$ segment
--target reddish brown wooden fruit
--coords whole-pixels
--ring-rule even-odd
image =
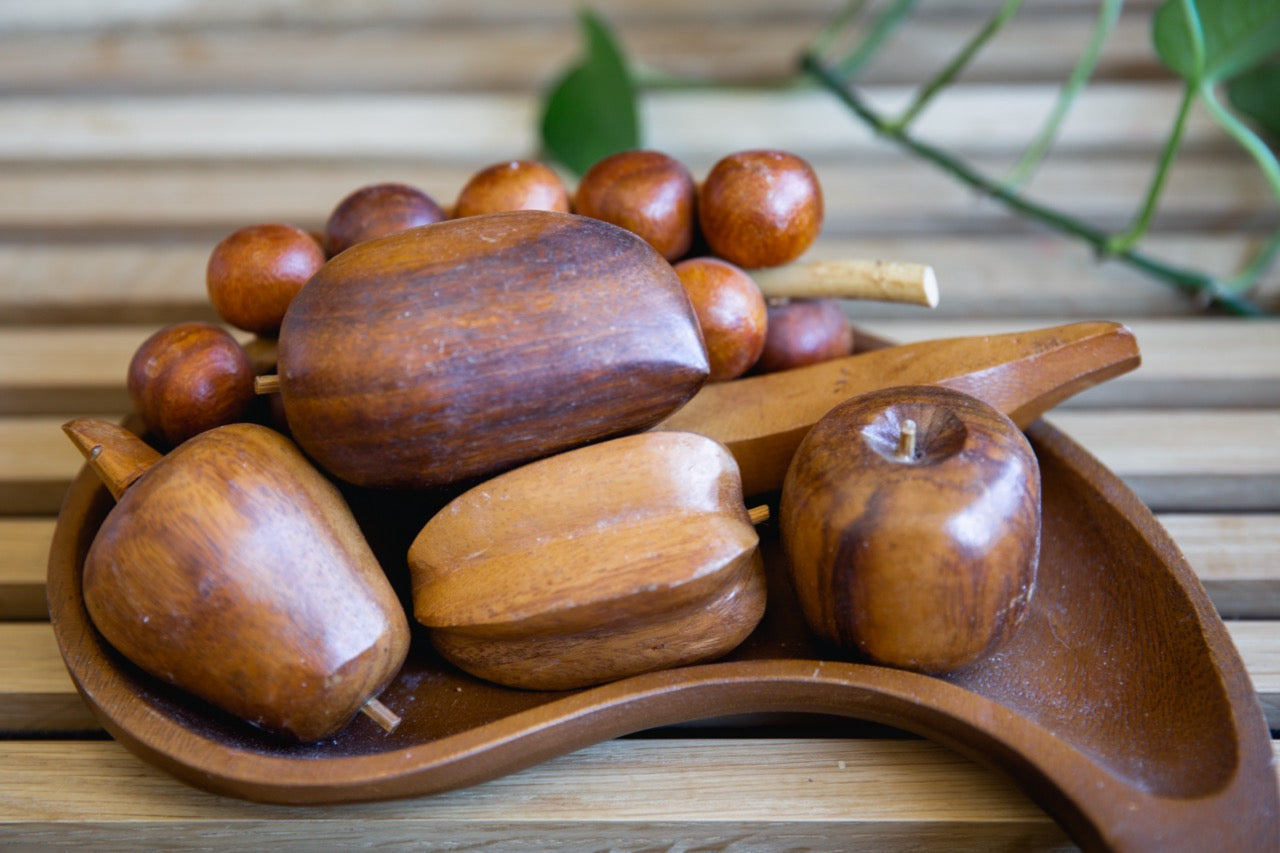
[[[688,252],[693,241],[696,223],[695,215],[697,188],[690,173],[679,161],[659,151],[633,150],[609,156],[592,166],[581,179],[574,198],[575,212],[618,225],[640,236],[666,258],[674,261]]]
[[[756,367],[759,372],[771,372],[799,367],[849,355],[852,351],[854,342],[852,325],[838,301],[830,299],[792,299],[768,303],[767,309],[767,335]]]
[[[792,579],[808,624],[822,638],[884,664],[933,673],[951,672],[983,659],[1007,642],[1021,623],[1034,587],[1041,532],[1039,468],[1029,443],[1009,418],[973,396],[934,386],[883,389],[849,400],[820,420],[798,448],[783,485],[779,525]]]
[[[479,677],[517,687],[553,690],[578,687],[721,656],[742,642],[761,619],[765,605],[765,578],[755,530],[744,505],[736,464],[722,445],[693,433],[651,432],[599,443],[526,465],[490,480],[461,495],[428,522],[409,550],[416,618],[431,629],[432,642],[451,662]]]
[[[93,623],[110,644],[141,668],[260,727],[300,741],[315,741],[335,734],[396,675],[407,654],[410,630],[402,607],[339,493],[286,439],[267,427],[238,423],[202,433],[161,459],[125,430],[104,422],[74,420],[65,428],[98,470],[121,470],[104,462],[112,457],[140,459],[152,465],[125,487],[96,535],[85,559],[82,594]]]
[[[209,258],[206,271],[206,285],[210,302],[221,317],[228,323],[242,329],[264,335],[275,335],[290,301],[325,261],[324,251],[311,234],[292,225],[277,223],[266,223],[238,229],[216,245]]]
[[[616,226],[577,215],[538,211],[518,211],[457,219],[363,243],[332,259],[291,305],[279,338],[280,389],[292,434],[308,453],[334,475],[359,485],[425,487],[487,474],[601,438],[650,426],[684,403],[704,383],[709,368],[694,312],[673,268],[638,237]]]
[[[690,298],[697,316],[707,349],[710,368],[709,381],[721,381],[739,377],[755,364],[766,344],[767,312],[765,301],[757,285],[743,270],[718,258],[700,257],[678,262],[675,269]]]
[[[254,398],[254,366],[250,357],[240,344],[222,328],[204,323],[188,322],[162,328],[147,338],[134,354],[128,367],[126,385],[133,407],[149,432],[165,443],[175,445],[203,431],[239,420],[244,417]]]
[[[817,176],[806,161],[791,153],[772,150],[752,150],[731,154],[717,162],[708,174],[698,193],[698,217],[703,235],[714,254],[747,269],[781,265],[797,258],[814,242],[821,229],[824,213],[822,192]]]
[[[516,210],[542,210],[570,212],[570,202],[568,190],[556,172],[540,162],[528,160],[513,160],[492,165],[474,174],[460,192],[453,211],[454,218]]]
[[[342,199],[327,219],[324,230],[324,248],[330,257],[356,244],[417,226],[431,224],[446,219],[445,213],[433,199],[418,188],[398,183],[381,183],[361,187]]]

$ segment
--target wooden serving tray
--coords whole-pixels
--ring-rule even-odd
[[[930,738],[1007,773],[1084,848],[1266,849],[1280,834],[1279,796],[1266,723],[1243,664],[1197,578],[1147,508],[1109,471],[1059,431],[1041,420],[1027,430],[1043,472],[1043,537],[1039,580],[1026,622],[1008,649],[964,672],[943,679],[834,659],[809,636],[779,569],[782,556],[770,524],[762,528],[771,599],[764,621],[747,642],[722,661],[639,676],[598,687],[566,692],[519,691],[475,680],[442,661],[419,633],[403,671],[380,698],[404,718],[392,735],[360,716],[333,740],[302,746],[286,744],[152,678],[117,655],[97,634],[84,608],[80,584],[84,555],[113,500],[91,470],[83,469],[68,493],[53,540],[48,577],[49,612],[63,657],[80,693],[110,734],[139,757],[200,788],[263,802],[300,804],[410,797],[475,784],[606,739],[649,728],[721,716],[779,712],[832,715],[886,724]],[[351,502],[381,560],[407,602],[407,547],[438,499],[352,491]]]

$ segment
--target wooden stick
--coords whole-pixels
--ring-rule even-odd
[[[76,418],[64,424],[63,430],[117,501],[128,487],[162,458],[160,453],[145,443],[142,439],[118,424],[94,418]]]
[[[770,516],[770,510],[768,506],[763,504],[748,509],[748,515],[752,524],[757,525],[761,524],[768,520]]]
[[[276,374],[269,374],[255,377],[254,384],[255,393],[259,395],[266,395],[280,393],[280,377]]]
[[[384,704],[376,697],[370,697],[359,710],[372,720],[387,733],[393,732],[401,722],[402,718]]]
[[[896,451],[898,457],[905,461],[913,461],[915,456],[917,426],[914,420],[907,419],[901,424]]]
[[[913,263],[851,259],[846,260],[805,261],[774,268],[750,270],[750,274],[767,298],[836,298],[874,300],[936,307],[938,300],[937,278],[931,267]]]

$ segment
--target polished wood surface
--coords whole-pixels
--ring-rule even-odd
[[[330,474],[359,486],[429,488],[471,480],[592,441],[651,426],[687,401],[707,379],[708,364],[695,313],[672,266],[635,234],[613,225],[578,215],[544,211],[514,211],[453,220],[360,243],[333,257],[292,302],[280,330],[278,367],[283,408],[292,437]]]
[[[7,745],[0,752],[0,832],[6,840],[88,847],[199,846],[241,849],[247,841],[306,850],[362,843],[474,843],[543,849],[656,848],[967,849],[1072,847],[1057,823],[1004,775],[936,743],[846,721],[798,727],[772,718],[688,726],[598,744],[475,787],[405,800],[351,806],[279,807],[210,795],[151,767],[109,739],[73,688],[46,617],[44,576],[54,517],[83,460],[59,429],[68,418],[92,413],[118,418],[130,408],[123,379],[132,350],[164,322],[217,319],[204,292],[204,266],[216,241],[248,222],[286,220],[316,231],[342,196],[371,180],[410,181],[449,200],[481,165],[535,153],[536,91],[577,54],[576,4],[557,0],[517,4],[459,4],[153,3],[7,4],[0,11],[0,560],[0,705]],[[792,71],[798,47],[837,9],[835,2],[683,2],[598,3],[636,59],[655,67],[742,83],[744,88],[664,90],[645,97],[650,144],[676,154],[699,175],[728,150],[774,144],[808,155],[824,183],[828,221],[810,259],[876,258],[925,264],[937,271],[941,298],[935,309],[851,302],[860,331],[899,341],[1005,333],[1081,320],[1119,320],[1134,332],[1144,364],[1061,403],[1046,416],[1134,489],[1186,557],[1225,623],[1272,729],[1280,728],[1280,362],[1277,324],[1201,316],[1197,302],[1017,219],[874,139],[819,91],[752,86]],[[1156,62],[1149,44],[1150,0],[1130,0],[1088,90],[1032,185],[1037,193],[1119,230],[1127,226],[1177,104],[1180,91]],[[922,117],[930,139],[1000,173],[1040,123],[1088,37],[1096,2],[1025,5],[960,83]],[[1205,115],[1195,112],[1147,245],[1152,253],[1214,271],[1233,270],[1277,221],[1253,162],[1230,147]],[[913,50],[887,54],[870,71],[865,95],[891,105],[982,24],[989,8],[947,1],[913,24]],[[1266,275],[1259,297],[1276,310],[1280,275]]]

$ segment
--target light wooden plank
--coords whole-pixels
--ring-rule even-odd
[[[1048,418],[1124,480],[1150,506],[1159,511],[1274,511],[1280,508],[1280,434],[1280,410],[1099,410],[1058,408]],[[66,417],[0,417],[0,514],[35,514],[56,512],[67,487],[82,461],[59,430]]]
[[[306,0],[226,0],[217,3],[206,0],[121,0],[108,4],[85,0],[46,0],[40,3],[11,2],[0,5],[0,27],[11,31],[36,32],[44,30],[118,29],[141,25],[151,28],[190,27],[280,26],[283,21],[298,27],[362,25],[371,21],[396,22],[421,21],[446,25],[461,18],[513,24],[551,18],[557,20],[574,15],[580,6],[575,0],[490,0],[480,7],[466,0],[439,0],[430,4],[406,0],[367,0],[355,8],[343,3],[317,3]],[[718,22],[731,15],[756,18],[759,25],[777,20],[779,8],[774,0],[708,0],[694,5],[682,0],[597,0],[591,7],[613,21],[663,19]],[[953,17],[960,14],[984,21],[992,9],[969,0],[933,0],[921,10],[920,17]],[[1023,15],[1057,16],[1096,12],[1096,0],[1055,0],[1051,3],[1029,4]],[[787,15],[824,20],[834,12],[829,0],[794,0],[786,6]],[[1124,9],[1137,13],[1148,13],[1157,0],[1129,0]]]
[[[345,25],[321,22],[307,27],[294,17],[286,28],[237,23],[201,27],[185,24],[121,26],[106,34],[99,29],[17,32],[0,28],[0,92],[25,93],[257,91],[266,79],[274,90],[302,92],[526,90],[546,86],[578,53],[580,36],[573,14],[532,18],[515,27],[512,22],[436,17],[431,3],[401,22],[370,17]],[[797,74],[796,56],[831,15],[827,8],[760,18],[733,5],[732,13],[711,19],[701,4],[686,4],[666,14],[615,20],[615,33],[633,62],[672,74],[712,83],[777,82]],[[1017,15],[966,70],[964,81],[1061,81],[1067,77],[1087,42],[1093,23],[1086,15]],[[862,83],[919,83],[932,68],[921,57],[939,58],[954,54],[980,24],[979,16],[919,14],[895,42],[859,78]],[[1145,13],[1122,14],[1093,75],[1093,81],[1157,77],[1161,69],[1150,46],[1150,26]]]
[[[185,229],[199,229],[209,244],[236,227],[263,221],[289,221],[308,228],[320,227],[338,201],[358,186],[388,179],[414,184],[447,205],[474,171],[496,160],[525,155],[529,150],[513,137],[510,144],[479,144],[453,161],[379,159],[375,149],[332,149],[337,162],[311,163],[302,155],[277,164],[258,162],[175,163],[171,162],[87,163],[0,166],[0,231],[17,231],[24,239],[57,229],[97,230],[132,241],[155,240]],[[813,159],[827,198],[823,240],[870,239],[953,239],[970,234],[1040,237],[1042,233],[990,200],[977,199],[947,175],[927,165],[883,149],[877,155],[862,157],[850,149]],[[1222,221],[1229,221],[1228,237],[1255,236],[1276,224],[1274,205],[1252,162],[1226,154],[1180,157],[1157,218],[1156,231],[1223,233]],[[1142,158],[1061,157],[1043,166],[1029,192],[1104,229],[1126,228],[1151,175]],[[685,157],[691,171],[700,176],[727,150],[723,141],[705,141],[715,149]],[[999,174],[1003,160],[974,158],[979,165]],[[739,145],[769,144],[766,138],[748,139],[744,133]],[[317,153],[328,142],[316,140]]]
[[[1280,505],[1280,411],[1274,410],[1255,411],[1235,410],[1082,410],[1056,409],[1047,418],[1114,471],[1150,507],[1162,511],[1275,511]]]
[[[445,843],[452,847],[517,845],[538,850],[693,848],[773,849],[800,844],[811,850],[847,849],[850,843],[874,842],[877,849],[901,850],[940,845],[952,850],[987,850],[993,845],[1067,850],[1065,838],[1041,811],[999,776],[926,741],[659,741],[608,741],[472,788],[404,801],[317,807],[281,807],[242,802],[197,791],[140,762],[112,742],[14,742],[0,758],[7,804],[0,839],[48,844],[237,846],[247,837],[273,849],[333,849],[349,845],[400,846]]]
[[[48,612],[45,593],[47,561],[54,528],[54,520],[46,518],[0,518],[0,620],[25,620],[48,619]]]
[[[0,418],[0,515],[33,515],[57,513],[70,482],[83,463],[83,459],[60,429],[67,417],[20,416],[11,418]],[[106,414],[100,416],[114,420],[121,420],[122,414]]]
[[[1215,407],[1252,407],[1271,408],[1280,405],[1280,320],[1196,319],[1170,320],[1112,317],[1132,329],[1143,359],[1138,369],[1089,389],[1061,404],[1069,408],[1109,406],[1166,408]],[[868,320],[864,325],[870,332],[905,343],[943,337],[1010,333],[1055,324],[1031,319],[992,319],[936,320],[924,318],[918,321]],[[854,315],[859,310],[856,304],[847,309]]]
[[[538,105],[536,94],[460,93],[267,94],[248,94],[75,96],[54,99],[17,95],[0,100],[0,158],[33,162],[64,162],[77,159],[230,158],[431,157],[490,162],[537,150]],[[816,90],[743,89],[728,91],[665,91],[644,94],[641,105],[648,145],[670,151],[724,154],[726,126],[735,128],[733,147],[780,147],[808,153],[837,150],[851,157],[883,147],[832,95]],[[955,88],[936,100],[912,129],[919,135],[938,144],[971,152],[1021,151],[1053,106],[1057,87],[971,84]],[[1178,106],[1179,88],[1167,82],[1099,84],[1082,93],[1062,128],[1057,146],[1060,151],[1106,146],[1114,151],[1158,153]],[[1183,138],[1186,147],[1223,149],[1224,136],[1206,117],[1192,117]],[[863,93],[874,108],[890,113],[903,109],[913,95],[910,87],[878,86]]]
[[[1161,514],[1158,519],[1177,544],[1190,565],[1194,568],[1219,613],[1226,618],[1275,618],[1280,615],[1280,515],[1270,513],[1241,515],[1217,513],[1209,514]]]
[[[1280,321],[1195,318],[1176,320],[1125,320],[1136,336],[1144,360],[1140,368],[1063,402],[1063,407],[1274,407],[1280,404]],[[0,414],[78,414],[84,411],[125,411],[130,407],[124,384],[128,365],[137,347],[160,326],[158,324],[97,327],[36,326],[8,328],[0,338]],[[930,318],[917,321],[883,320],[867,322],[860,327],[889,339],[905,343],[929,339],[1009,333],[1062,323],[1061,318],[977,319]],[[232,330],[241,341],[248,341],[250,334]]]
[[[1203,306],[1192,297],[1116,263],[1101,263],[1085,246],[1047,235],[1012,237],[996,234],[952,235],[910,234],[879,238],[823,236],[809,254],[810,258],[874,258],[928,262],[940,276],[942,299],[935,309],[867,302],[852,303],[847,307],[854,320],[869,327],[883,319],[920,321],[963,317],[1047,319],[1052,323],[1068,317],[1111,318],[1202,314]],[[162,324],[186,320],[215,320],[204,286],[205,265],[211,248],[225,231],[211,229],[208,233],[177,234],[170,239],[147,241],[143,230],[116,238],[60,241],[54,232],[45,240],[0,241],[0,324]],[[1224,275],[1241,268],[1258,241],[1243,235],[1182,234],[1149,237],[1144,248],[1167,261]],[[1258,290],[1258,301],[1280,310],[1280,271],[1276,269]]]

